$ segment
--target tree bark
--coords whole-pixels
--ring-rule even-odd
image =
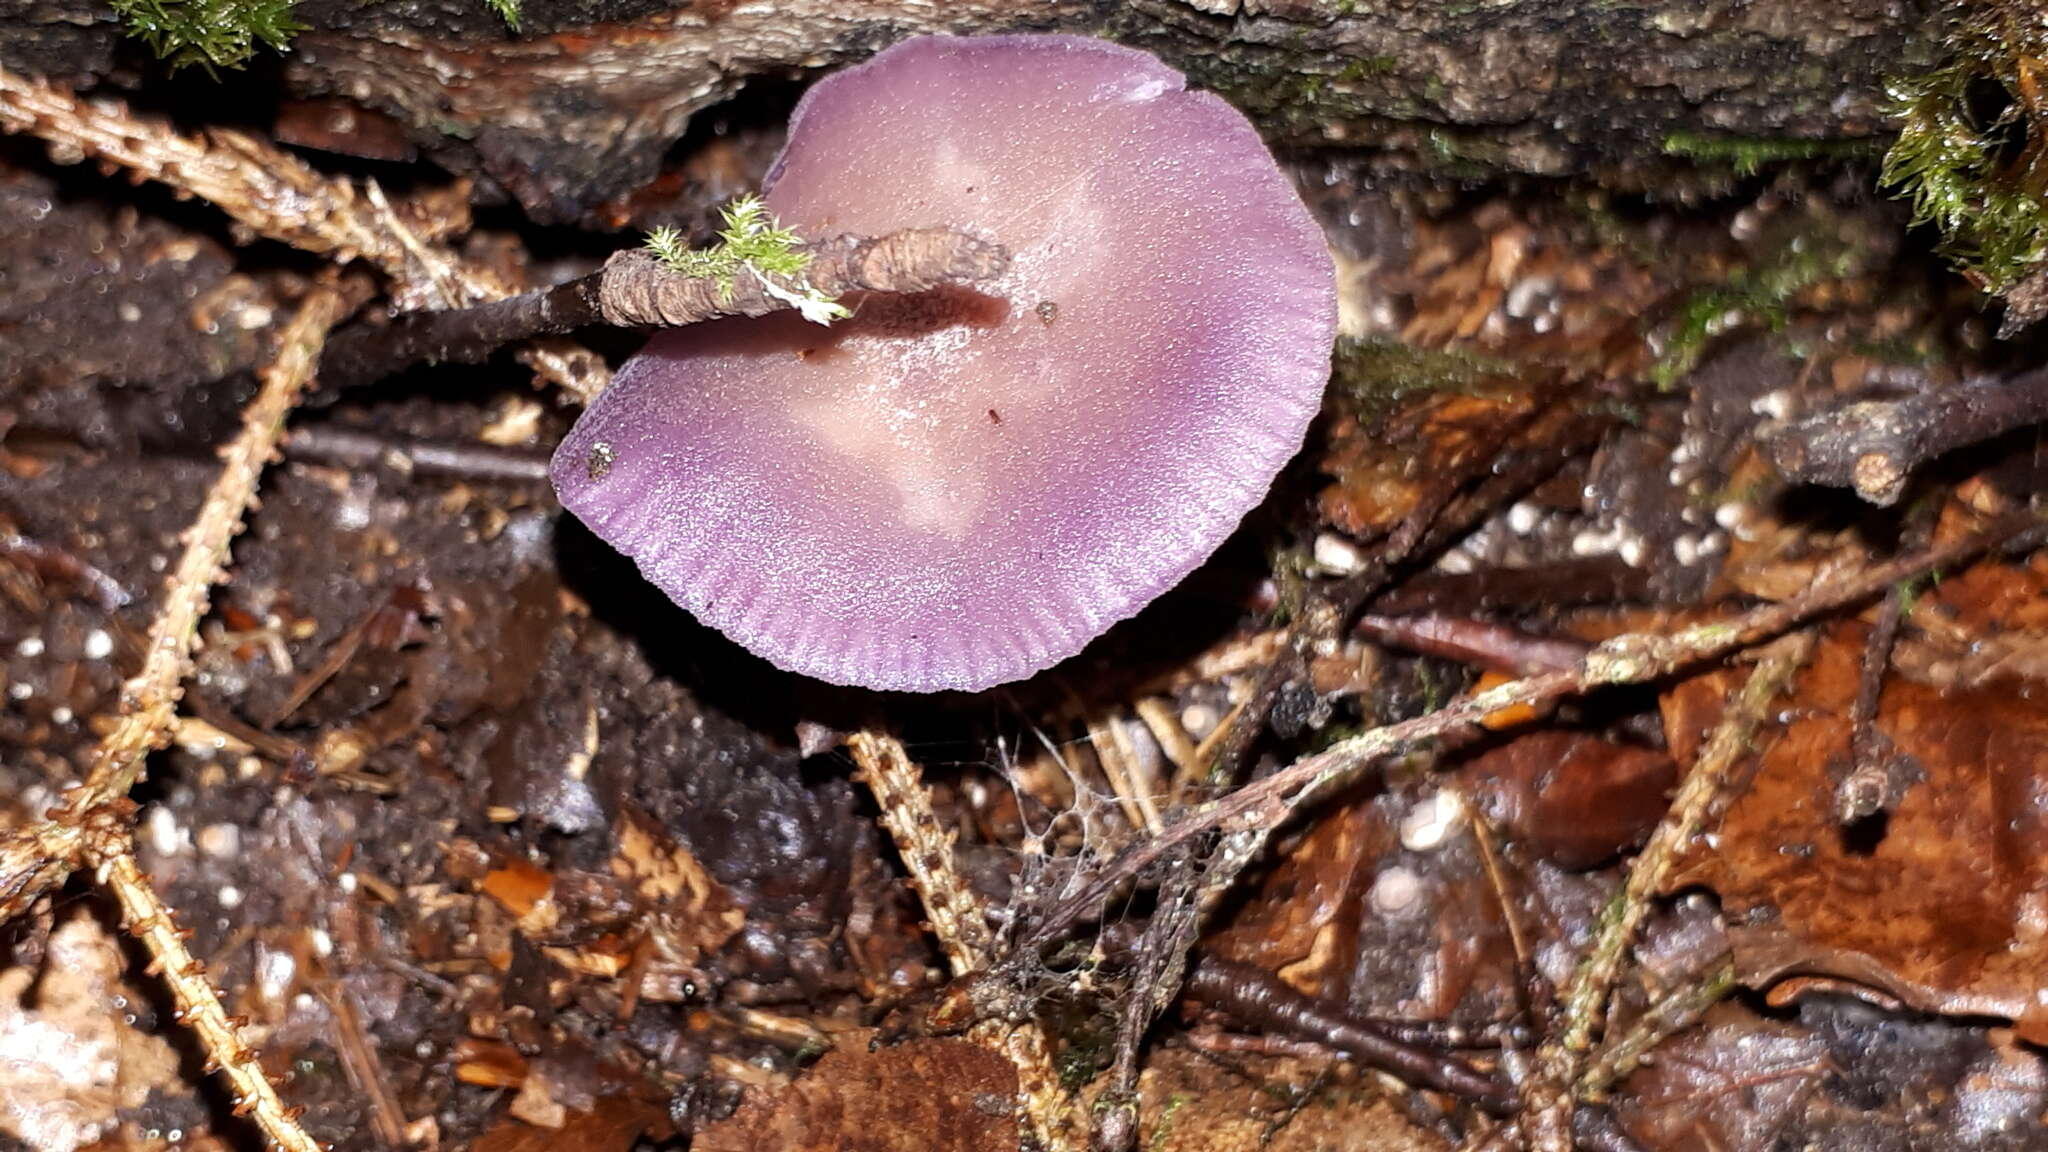
[[[342,97],[395,117],[419,145],[444,163],[493,179],[542,221],[582,220],[593,206],[646,184],[694,115],[757,79],[799,80],[916,33],[1057,30],[1107,36],[1152,50],[1248,112],[1279,146],[1370,148],[1452,175],[1516,173],[1593,178],[1630,187],[1669,180],[1688,156],[1726,167],[1734,152],[1761,141],[1772,157],[1882,143],[1882,82],[1923,66],[1936,13],[1920,3],[1875,0],[926,0],[525,0],[522,34],[514,35],[478,0],[363,6],[349,0],[303,0],[300,15],[310,26],[285,60],[284,82],[295,94]],[[11,67],[104,72],[111,14],[82,0],[0,0],[0,60]]]

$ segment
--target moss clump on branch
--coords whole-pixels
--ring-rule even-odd
[[[805,319],[822,325],[851,314],[831,296],[818,291],[803,279],[812,259],[795,232],[782,227],[758,197],[749,195],[736,199],[721,210],[725,226],[718,234],[719,242],[705,249],[691,249],[678,229],[666,226],[654,229],[647,236],[644,246],[672,271],[688,277],[716,280],[721,289],[721,299],[731,299],[737,275],[743,271],[754,277],[769,294],[797,309]]]
[[[1351,405],[1363,423],[1374,424],[1385,419],[1405,396],[1418,392],[1482,393],[1511,371],[1507,363],[1459,349],[1428,349],[1394,339],[1369,338],[1339,341],[1333,360],[1333,385]]]
[[[1886,86],[1901,132],[1886,156],[1881,180],[1911,202],[1915,223],[1933,224],[1943,235],[1943,250],[1982,291],[2003,296],[2040,268],[2048,248],[2048,113],[2041,90],[2048,33],[2032,5],[1989,0],[1970,6],[1951,19],[1943,37],[1944,62],[1923,74],[1895,79]]]
[[[1868,254],[1834,236],[1818,231],[1795,236],[1765,260],[1730,274],[1723,282],[1695,291],[1680,304],[1660,355],[1650,369],[1651,380],[1661,389],[1669,389],[1691,372],[1710,343],[1717,337],[1741,325],[1758,325],[1780,332],[1786,327],[1794,300],[1820,283],[1852,276],[1864,266]]]
[[[294,15],[295,0],[110,0],[130,35],[141,40],[174,70],[196,64],[210,73],[242,67],[261,45],[282,52],[303,26]],[[520,0],[482,0],[515,32],[520,24]]]

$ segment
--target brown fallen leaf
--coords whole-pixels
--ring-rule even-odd
[[[118,939],[111,937],[98,921],[81,909],[63,918],[51,934],[41,968],[17,967],[0,971],[0,1143],[42,1152],[68,1152],[115,1135],[122,1111],[139,1108],[152,1093],[182,1094],[177,1055],[164,1038],[137,1029],[124,1006],[139,995],[122,983],[124,959]]]
[[[1766,741],[1752,784],[1729,806],[1716,845],[1697,841],[1675,872],[1669,890],[1704,884],[1721,895],[1741,978],[1759,987],[1789,973],[1833,976],[1870,986],[1924,1011],[2014,1019],[2021,1037],[2039,1043],[2048,1037],[2048,933],[2039,928],[2048,905],[2048,818],[2040,768],[2048,759],[2048,718],[2038,682],[2009,680],[1946,692],[1894,676],[1887,680],[1876,727],[1917,766],[1918,780],[1906,789],[1881,829],[1846,831],[1836,823],[1834,796],[1850,741],[1848,713],[1854,695],[1866,628],[1852,623],[1834,628],[1796,684],[1789,725]],[[1664,701],[1665,718],[1675,754],[1685,761],[1729,688],[1729,673],[1718,673],[1681,683]]]
[[[1656,750],[1613,742],[1585,732],[1548,728],[1517,737],[1472,759],[1459,773],[1469,796],[1508,838],[1539,857],[1566,868],[1581,869],[1600,864],[1641,841],[1664,815],[1677,774],[1669,756]]]

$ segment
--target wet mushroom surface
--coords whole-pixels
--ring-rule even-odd
[[[823,330],[791,315],[724,321],[661,334],[631,360],[558,449],[553,477],[564,504],[696,615],[782,667],[836,682],[891,689],[977,689],[1022,677],[1064,658],[1178,581],[1223,541],[1294,453],[1319,405],[1335,323],[1335,290],[1325,240],[1244,116],[1145,53],[1076,37],[1002,36],[912,39],[814,86],[795,112],[787,146],[766,177],[765,201],[784,225],[807,235],[874,234],[944,223],[988,236],[1011,251],[1010,271],[991,285],[846,300],[854,315]]]

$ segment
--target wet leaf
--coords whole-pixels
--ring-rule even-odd
[[[1541,857],[1564,868],[1585,868],[1607,861],[1645,837],[1665,812],[1677,775],[1668,755],[1651,749],[1617,743],[1583,732],[1555,729],[1529,732],[1475,758],[1460,771],[1472,797],[1507,837]]]
[[[1836,823],[1835,791],[1850,747],[1848,712],[1856,690],[1865,629],[1848,624],[1832,631],[1793,690],[1793,722],[1767,739],[1752,784],[1729,807],[1715,847],[1696,843],[1670,886],[1706,885],[1719,893],[1728,911],[1739,970],[1747,982],[1761,985],[1790,972],[1828,974],[1867,984],[1925,1011],[2009,1017],[2029,1039],[2048,1039],[2048,1006],[2040,974],[2048,969],[2048,936],[2037,928],[2048,901],[2048,813],[2039,766],[2048,762],[2048,712],[2039,703],[2040,683],[2010,680],[1945,692],[1892,675],[1885,686],[1877,727],[1918,769],[1919,781],[1908,787],[1882,826],[1845,829]],[[1683,760],[1730,683],[1725,673],[1688,680],[1666,699],[1666,726]]]

